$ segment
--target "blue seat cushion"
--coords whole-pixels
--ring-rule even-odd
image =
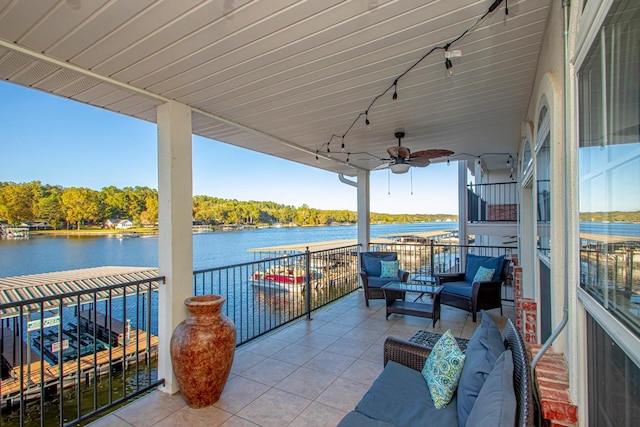
[[[479,267],[482,266],[488,269],[494,269],[493,281],[500,280],[500,276],[502,272],[505,260],[504,256],[494,257],[479,256],[471,254],[468,254],[466,260],[465,281],[472,283]]]
[[[450,426],[458,426],[456,396],[444,409],[436,409],[434,405],[426,383],[420,372],[409,368],[396,362],[390,361],[356,407],[356,411],[370,418],[399,426],[418,426],[423,427],[428,420],[439,420],[437,425]]]
[[[401,281],[398,277],[393,278],[385,277],[378,277],[368,276],[368,286],[370,287],[379,288],[388,283]]]
[[[491,371],[484,384],[467,419],[465,426],[468,427],[483,426],[510,427],[515,425],[517,404],[514,389],[513,374],[514,368],[512,354],[510,350],[505,350],[497,360],[492,371]]]
[[[341,420],[337,427],[360,427],[364,426],[371,427],[395,427],[395,425],[387,422],[377,420],[367,417],[367,416],[355,411],[351,411]]]
[[[380,261],[393,261],[397,260],[397,254],[393,253],[381,256],[368,253],[363,253],[362,256],[363,265],[362,268],[364,269],[368,276],[372,276],[379,277],[381,274],[381,265]]]
[[[472,294],[472,289],[471,282],[461,281],[455,282],[447,282],[443,284],[444,288],[444,292],[471,298]]]

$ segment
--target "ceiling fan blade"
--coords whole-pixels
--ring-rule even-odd
[[[379,165],[372,169],[373,171],[385,169],[389,167],[390,165],[390,163],[384,163],[380,165]]]
[[[416,167],[427,167],[431,163],[429,159],[425,157],[413,157],[409,159],[409,161],[410,165]]]
[[[392,146],[390,147],[388,147],[387,150],[388,154],[392,157],[398,157],[399,146]]]
[[[402,158],[406,158],[410,156],[410,151],[408,148],[401,146],[397,147],[397,156]]]
[[[436,158],[449,156],[455,154],[452,151],[443,149],[427,149],[429,150],[424,150],[413,153],[409,156],[412,158],[421,158],[432,159]]]

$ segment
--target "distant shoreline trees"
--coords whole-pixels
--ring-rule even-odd
[[[127,187],[120,189],[113,186],[105,187],[99,191],[81,187],[73,187],[65,188],[34,181],[26,183],[0,182],[0,222],[15,224],[31,221],[46,221],[55,228],[80,228],[84,225],[93,224],[103,224],[108,219],[129,219],[137,226],[154,226],[158,221],[158,197],[157,190],[146,187]],[[266,201],[243,201],[224,199],[203,195],[193,196],[193,219],[206,224],[217,225],[231,224],[258,225],[268,224],[325,225],[336,223],[357,223],[357,213],[349,210],[323,210],[311,208],[305,204],[297,208],[293,206]],[[371,222],[376,223],[401,223],[418,222],[457,221],[457,215],[441,214],[430,215],[412,214],[393,214],[371,213]]]

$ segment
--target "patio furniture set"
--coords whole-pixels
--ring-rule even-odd
[[[433,326],[440,317],[440,305],[444,304],[471,312],[475,323],[477,311],[499,308],[502,315],[502,302],[501,287],[509,272],[510,261],[503,256],[491,257],[468,254],[466,258],[466,271],[459,273],[436,274],[435,277],[419,275],[409,280],[409,273],[399,268],[399,263],[396,252],[361,252],[360,257],[360,276],[362,281],[366,306],[369,307],[369,299],[386,299],[387,319],[391,313],[419,316],[433,319]],[[404,300],[407,292],[418,293],[419,297],[412,302]],[[432,297],[426,300],[422,298],[426,294]]]
[[[522,337],[509,319],[502,334],[491,317],[485,313],[479,326],[469,340],[454,337],[450,330],[442,334],[420,330],[408,341],[389,336],[384,343],[384,369],[354,409],[341,420],[337,427],[366,426],[452,426],[469,427],[489,425],[503,427],[534,425],[534,412],[528,356]],[[439,275],[408,281],[408,275],[397,269],[397,255],[393,253],[361,253],[361,275],[365,291],[365,300],[383,297],[386,301],[386,316],[393,313],[433,318],[433,326],[440,317],[440,305],[447,304],[471,312],[475,323],[477,310],[500,308],[502,312],[500,287],[508,272],[509,262],[503,257],[481,257],[468,254],[465,273]],[[408,292],[420,294],[413,302],[405,300]],[[394,261],[390,272],[386,264]],[[376,261],[381,264],[379,271],[375,265]]]

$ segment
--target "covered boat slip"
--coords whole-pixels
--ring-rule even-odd
[[[20,315],[20,305],[25,301],[42,298],[50,298],[43,302],[45,310],[57,308],[60,301],[55,297],[66,295],[62,300],[65,306],[72,306],[77,304],[78,296],[67,296],[78,292],[81,303],[93,302],[93,296],[90,292],[101,289],[96,295],[98,301],[112,297],[123,296],[122,288],[115,288],[110,291],[108,287],[129,283],[145,282],[140,284],[140,292],[147,291],[150,284],[154,290],[162,280],[158,274],[158,269],[146,267],[133,267],[108,266],[23,276],[0,278],[0,316],[4,319]],[[40,311],[40,304],[36,303],[25,307],[24,311]],[[132,294],[138,292],[135,287],[127,288],[127,294]]]
[[[158,337],[144,330],[130,328],[127,320],[119,319],[93,309],[93,303],[103,302],[107,304],[126,295],[129,299],[156,290],[164,278],[158,277],[158,269],[145,267],[99,267],[86,269],[4,278],[0,278],[0,296],[2,372],[2,399],[8,402],[26,392],[26,398],[39,395],[41,390],[73,383],[78,378],[88,381],[93,377],[109,372],[108,366],[136,362],[140,357],[147,358],[157,352]],[[73,309],[78,305],[91,305],[91,310]],[[18,380],[21,376],[25,379],[22,385]],[[64,357],[58,362],[58,354]]]

